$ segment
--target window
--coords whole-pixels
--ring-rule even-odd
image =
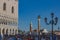
[[[4,3],[3,6],[3,10],[6,10],[6,3]]]
[[[14,7],[12,5],[12,13],[14,13]]]

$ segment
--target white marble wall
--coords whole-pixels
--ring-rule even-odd
[[[0,21],[7,22],[7,25],[3,24],[0,24],[1,33],[3,36],[2,30],[5,29],[4,32],[5,35],[6,33],[7,28],[8,30],[8,35],[10,35],[10,28],[12,30],[11,33],[11,35],[14,35],[16,33],[12,34],[13,32],[13,28],[15,33],[15,29],[16,30],[18,30],[18,5],[18,1],[12,0],[0,0]],[[8,25],[9,22],[13,23],[13,22],[17,23],[17,25],[16,26],[12,24],[13,25]],[[3,4],[6,3],[6,10],[3,10]],[[14,13],[10,12],[13,10],[11,10],[13,5],[14,9]],[[18,32],[19,31],[16,32],[17,34]],[[2,19],[2,20],[1,21],[1,19]]]

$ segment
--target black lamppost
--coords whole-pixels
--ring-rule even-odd
[[[60,31],[59,25],[58,27],[58,31]]]
[[[51,24],[52,26],[52,40],[53,40],[53,25],[56,25],[58,21],[58,18],[56,16],[54,19],[54,13],[51,13],[51,19],[49,23],[47,22],[47,18],[45,18],[45,22],[47,25]]]

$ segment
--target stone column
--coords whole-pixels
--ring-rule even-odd
[[[6,33],[6,28],[5,30],[5,35]]]
[[[38,32],[40,32],[40,16],[38,16]]]
[[[3,30],[1,27],[1,34],[3,38],[3,36],[2,30]]]

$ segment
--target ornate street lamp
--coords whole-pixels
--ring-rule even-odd
[[[53,25],[56,25],[58,21],[58,18],[56,16],[54,19],[54,13],[51,13],[51,19],[49,23],[47,22],[47,18],[44,19],[46,24],[48,25],[51,24],[52,26],[52,40],[53,40]]]

